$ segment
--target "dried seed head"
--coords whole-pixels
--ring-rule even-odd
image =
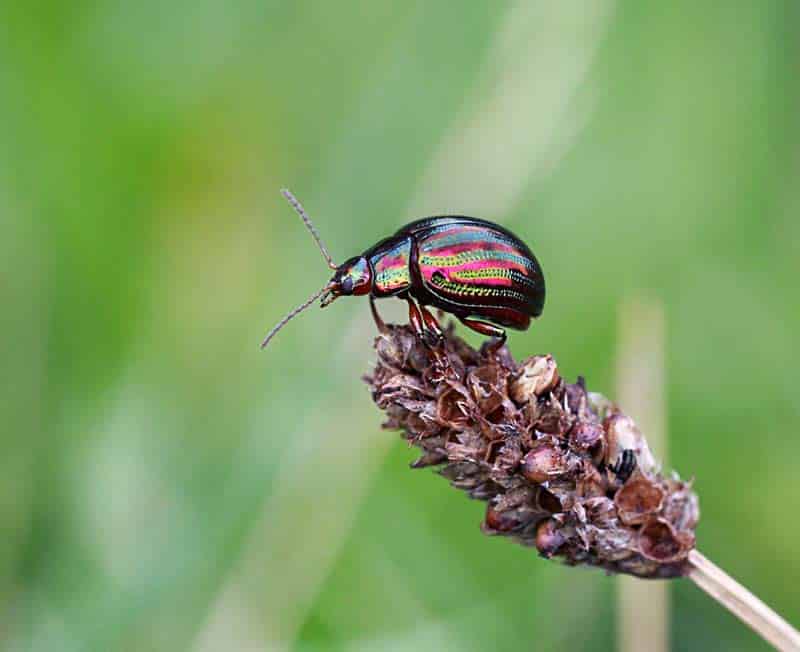
[[[541,484],[553,479],[567,470],[566,461],[560,450],[549,441],[542,440],[523,457],[522,464],[522,473],[531,482]]]
[[[506,390],[506,379],[509,373],[496,363],[473,368],[467,375],[467,384],[476,403],[482,414],[489,415],[493,413],[504,404],[507,399]]]
[[[570,442],[572,446],[580,449],[587,450],[600,445],[604,436],[604,430],[601,425],[588,421],[579,421],[573,428],[570,434]]]
[[[587,499],[596,497],[605,496],[608,490],[608,481],[589,460],[581,459],[582,468],[577,481],[576,488],[576,496]]]
[[[680,536],[669,522],[661,519],[654,519],[645,523],[639,532],[639,551],[647,558],[660,563],[673,562],[686,555],[694,546],[694,537]]]
[[[641,474],[628,480],[617,492],[614,499],[619,517],[625,523],[630,525],[643,523],[649,515],[657,513],[661,508],[665,492],[660,487]]]
[[[510,392],[512,399],[521,405],[553,389],[558,382],[559,378],[556,362],[551,355],[531,357],[522,362],[510,385]]]
[[[455,388],[451,388],[443,391],[438,398],[436,407],[438,420],[443,426],[454,428],[462,428],[469,424],[471,414],[475,411],[473,404],[468,394]]]
[[[566,383],[559,375],[555,360],[550,355],[535,356],[516,364],[506,348],[474,350],[448,329],[441,349],[433,350],[406,327],[391,327],[375,341],[378,358],[374,372],[367,379],[374,401],[389,416],[384,426],[401,430],[404,438],[423,451],[413,467],[434,466],[455,487],[488,504],[482,528],[486,534],[508,536],[525,545],[535,546],[543,556],[644,577],[670,577],[684,573],[699,514],[697,498],[690,485],[673,476],[661,476],[646,442],[633,421],[602,395],[586,391],[584,382]],[[616,464],[627,450],[625,460],[636,462],[632,476]]]
[[[491,534],[494,533],[505,533],[510,532],[522,525],[520,520],[512,511],[499,511],[490,504],[487,508],[483,528],[484,532]]]
[[[549,558],[558,553],[559,549],[568,541],[564,530],[558,522],[553,518],[549,518],[540,522],[536,528],[535,535],[535,546],[541,555]]]
[[[620,457],[625,450],[634,450],[637,460],[637,465],[644,470],[657,473],[658,467],[646,441],[633,420],[617,410],[612,410],[604,423],[606,433],[607,445],[606,462],[612,466]]]

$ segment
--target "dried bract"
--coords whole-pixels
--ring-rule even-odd
[[[643,475],[637,475],[626,482],[617,492],[614,500],[619,517],[623,522],[630,525],[639,524],[645,521],[649,515],[658,513],[661,509],[664,495],[664,489]]]
[[[366,378],[375,402],[387,415],[386,427],[400,429],[404,438],[423,452],[412,467],[434,466],[455,487],[488,504],[482,528],[486,534],[508,536],[522,544],[535,547],[542,556],[560,559],[571,565],[588,565],[647,578],[671,577],[688,572],[687,556],[695,544],[694,532],[699,516],[698,501],[690,486],[673,475],[662,475],[640,431],[632,420],[603,395],[587,392],[583,379],[571,384],[562,379],[552,355],[533,356],[517,364],[506,348],[474,350],[448,328],[443,344],[436,350],[417,338],[408,327],[391,327],[376,339],[377,362],[373,373]],[[623,473],[620,458],[631,462],[631,452],[635,457],[634,470]]]
[[[551,391],[559,381],[559,377],[556,362],[550,354],[545,356],[534,356],[523,361],[514,375],[510,387],[511,397],[518,403],[523,403],[546,392]]]

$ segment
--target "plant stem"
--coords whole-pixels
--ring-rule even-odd
[[[785,620],[753,594],[696,550],[689,552],[688,560],[691,567],[688,577],[713,598],[719,602],[781,652],[800,652],[800,633]]]
[[[651,296],[640,295],[627,298],[618,308],[618,345],[616,371],[618,403],[626,408],[647,437],[652,451],[661,461],[666,461],[665,356],[665,311],[661,301]],[[618,637],[617,648],[619,652],[667,652],[669,648],[669,582],[648,582],[620,574],[617,579],[618,623]]]

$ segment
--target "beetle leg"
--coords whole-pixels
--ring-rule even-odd
[[[424,305],[420,304],[420,309],[427,335],[429,335],[429,343],[436,345],[442,345],[444,338],[444,334],[440,325],[436,318]]]
[[[389,332],[389,329],[378,313],[375,303],[374,297],[370,294],[369,299],[370,307],[372,315],[379,332],[385,334]]]
[[[441,349],[435,347],[431,344],[427,335],[432,334],[436,340],[436,344],[443,342],[444,338],[442,331],[435,319],[423,306],[418,307],[410,297],[406,297],[409,307],[409,318],[410,324],[416,336],[427,346],[440,368],[445,370],[449,368],[448,358],[445,352]],[[432,324],[436,325],[434,331],[433,328]],[[427,331],[426,326],[431,329]]]
[[[424,338],[424,326],[422,317],[418,308],[412,299],[410,298],[406,298],[409,308],[409,322],[416,336],[420,338]]]
[[[504,329],[488,322],[467,318],[460,318],[461,323],[473,330],[484,335],[496,337],[501,339],[504,344],[507,336]]]
[[[507,338],[506,331],[502,328],[491,323],[469,318],[459,318],[462,324],[475,331],[481,334],[498,338],[497,340],[490,345],[490,352],[495,352],[505,344]]]
[[[444,343],[444,336],[440,326],[431,313],[422,305],[418,307],[410,297],[405,297],[409,305],[409,322],[416,336],[424,343],[435,360],[438,371],[445,375],[455,373],[450,365],[449,358],[443,346],[436,346]],[[429,335],[436,341],[431,344]]]

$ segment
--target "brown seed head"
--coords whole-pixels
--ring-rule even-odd
[[[522,404],[553,389],[559,380],[559,376],[555,359],[550,355],[534,356],[523,361],[513,376],[510,387],[511,398],[518,403]]]
[[[566,461],[559,448],[550,441],[543,439],[525,455],[522,461],[522,473],[531,482],[541,484],[553,479],[567,470]]]
[[[373,373],[366,378],[375,402],[387,415],[386,427],[399,429],[405,439],[422,450],[413,467],[434,466],[455,487],[488,504],[482,527],[484,533],[509,537],[525,545],[535,546],[543,556],[558,558],[571,565],[588,565],[644,577],[669,577],[685,573],[687,555],[694,545],[694,529],[699,518],[698,501],[690,486],[673,475],[662,476],[637,425],[604,396],[586,390],[584,380],[569,384],[560,377],[555,359],[550,355],[531,357],[517,364],[506,348],[474,350],[448,329],[441,349],[433,350],[406,327],[392,327],[376,339],[377,362]],[[612,468],[625,450],[633,451],[637,465],[631,477],[617,477]]]

